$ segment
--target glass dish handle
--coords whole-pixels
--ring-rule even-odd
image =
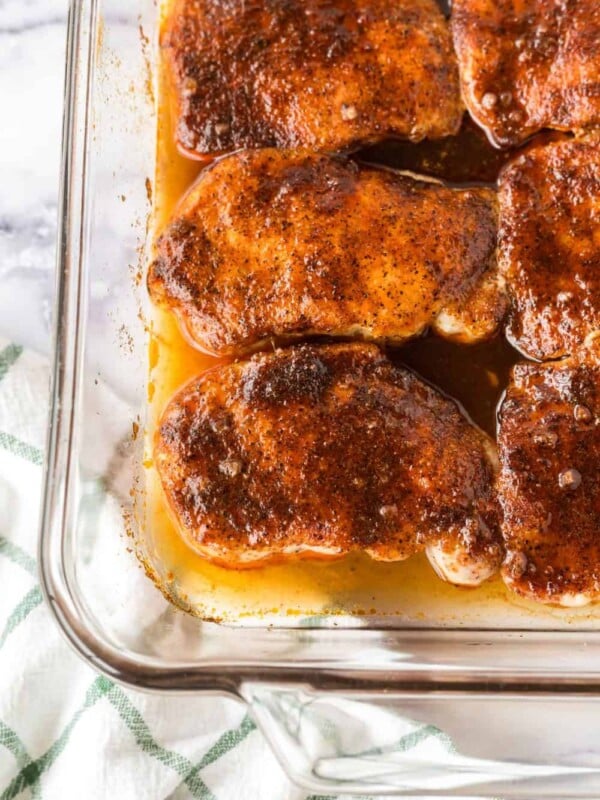
[[[502,795],[508,786],[522,798],[563,798],[600,796],[600,753],[589,745],[598,739],[600,723],[588,724],[595,717],[598,721],[600,704],[586,699],[578,707],[583,717],[565,715],[566,705],[545,695],[488,693],[457,697],[451,692],[357,692],[318,691],[307,685],[274,686],[264,683],[244,683],[240,693],[249,706],[252,715],[291,780],[318,797],[345,794],[368,796],[378,795],[479,798]],[[449,721],[443,730],[439,721]]]

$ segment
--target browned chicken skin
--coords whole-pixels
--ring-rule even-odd
[[[319,334],[401,342],[431,326],[443,335],[462,341],[482,340],[496,332],[505,310],[504,294],[499,290],[496,263],[496,212],[494,191],[485,188],[451,189],[431,181],[419,180],[387,170],[359,166],[346,159],[269,149],[243,152],[224,158],[204,172],[182,203],[174,219],[157,243],[157,257],[150,270],[148,284],[153,300],[175,310],[189,336],[207,350],[221,354],[241,353],[274,337],[291,338]]]
[[[485,129],[496,144],[506,146],[518,144],[543,128],[576,131],[600,124],[600,3],[596,0],[452,0],[452,27],[461,75],[463,97],[472,116]]]
[[[507,553],[503,570],[505,580],[510,588],[534,600],[567,606],[578,606],[600,598],[600,338],[590,339],[589,346],[570,358],[550,363],[517,365],[500,414],[499,439],[501,470],[499,481],[500,500],[504,511],[503,530]]]
[[[507,334],[522,352],[536,359],[554,358],[574,352],[591,332],[600,329],[600,135],[580,139],[570,139],[532,147],[505,168],[499,182],[500,225],[499,238],[499,264],[506,281],[513,303]]]
[[[447,23],[434,0],[273,0],[175,0],[160,40],[175,91],[176,138],[181,149],[194,157],[240,149],[271,146],[336,151],[395,135],[413,140],[449,136],[459,129],[462,113],[457,67]]]
[[[475,586],[495,572],[501,560],[497,509],[492,489],[496,459],[491,441],[463,417],[456,405],[403,369],[393,366],[374,344],[343,344],[335,345],[303,345],[261,355],[204,373],[181,390],[167,406],[155,439],[155,460],[168,501],[185,539],[202,555],[229,567],[259,566],[269,559],[339,556],[354,550],[364,551],[376,560],[398,561],[425,549],[438,572],[452,582]]]

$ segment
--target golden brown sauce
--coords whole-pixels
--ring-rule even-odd
[[[179,535],[171,517],[152,460],[152,438],[161,412],[176,390],[199,373],[226,361],[199,352],[184,338],[173,316],[156,308],[152,312],[149,354],[149,406],[145,468],[147,473],[143,554],[160,586],[175,603],[206,618],[247,624],[282,623],[288,625],[312,615],[355,613],[368,615],[371,622],[390,624],[390,617],[405,625],[493,626],[504,624],[528,625],[540,609],[521,599],[509,595],[498,578],[477,589],[459,589],[438,579],[422,555],[401,563],[378,563],[357,554],[334,561],[302,560],[247,570],[231,570],[209,563],[192,550]],[[429,335],[389,353],[395,362],[405,364],[460,403],[475,422],[494,436],[496,405],[507,383],[510,368],[519,356],[501,337],[486,343],[460,347]],[[468,122],[456,138],[414,145],[392,141],[365,149],[357,156],[371,162],[424,173],[457,182],[493,182],[507,155],[492,148],[483,134]],[[163,229],[181,198],[204,167],[201,162],[185,159],[175,147],[164,76],[160,88],[153,224],[155,235]],[[552,626],[572,620],[573,612],[542,610]]]

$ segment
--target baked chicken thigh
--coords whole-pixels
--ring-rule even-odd
[[[175,0],[162,34],[161,43],[175,95],[176,138],[179,146],[188,156],[199,157],[240,149],[272,146],[337,151],[393,136],[415,140],[451,135],[458,130],[463,113],[456,62],[448,26],[435,0],[281,0],[230,2],[219,0]]]
[[[579,139],[569,139],[531,147],[503,170],[499,183],[500,224],[499,229],[499,265],[512,299],[512,306],[507,333],[520,350],[534,359],[555,358],[574,352],[590,333],[600,329],[600,135],[595,135]]]
[[[496,333],[506,308],[496,269],[496,203],[494,191],[481,187],[457,189],[386,170],[357,165],[346,159],[272,149],[241,152],[223,159],[202,173],[157,244],[157,256],[149,272],[148,286],[153,300],[175,311],[189,337],[204,349],[222,355],[243,353],[273,338],[291,339],[313,335],[348,336],[399,343],[418,335],[430,326],[443,336],[466,342],[484,339]]]
[[[560,361],[541,364],[525,363],[516,366],[499,418],[499,452],[501,464],[499,495],[504,514],[503,531],[507,554],[503,570],[505,581],[511,589],[536,601],[567,606],[580,606],[600,598],[600,337],[590,337],[586,346],[575,355]]]
[[[565,131],[580,131],[600,124],[600,3],[596,0],[452,0],[452,29],[460,68],[463,97],[472,116],[488,133],[491,139],[500,146],[515,146],[545,127]]]
[[[155,461],[167,498],[184,538],[203,556],[227,567],[257,567],[269,561],[301,557],[330,558],[360,550],[381,561],[402,560],[424,549],[439,575],[459,585],[477,585],[494,573],[502,561],[497,508],[493,488],[496,455],[489,438],[464,418],[457,406],[403,368],[395,367],[374,344],[342,344],[334,345],[302,345],[263,354],[207,372],[184,387],[167,406],[155,438]]]

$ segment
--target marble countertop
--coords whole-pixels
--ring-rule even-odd
[[[51,312],[53,294],[58,180],[59,175],[67,0],[0,0],[0,96],[4,102],[0,134],[0,335],[43,353],[49,352]]]

